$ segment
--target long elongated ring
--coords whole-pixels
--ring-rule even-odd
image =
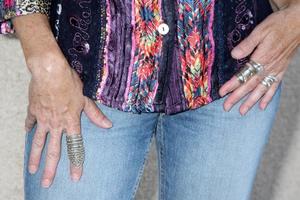
[[[67,144],[67,148],[68,156],[70,161],[74,166],[78,167],[82,166],[84,161],[85,155],[84,147],[83,143],[83,139],[81,134],[74,134],[70,135],[67,135],[66,138]]]
[[[263,65],[252,60],[250,60],[249,63],[256,69],[256,73],[263,73],[264,71],[264,66]]]
[[[275,76],[271,75],[269,75],[265,77],[261,82],[262,84],[268,88],[271,87],[271,86],[273,83],[278,81],[278,80]]]
[[[262,73],[264,70],[264,66],[254,61],[250,60],[250,61],[246,63],[244,67],[235,75],[238,79],[241,84],[245,83],[246,82],[253,76],[258,73]]]

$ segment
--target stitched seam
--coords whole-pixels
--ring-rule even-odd
[[[166,180],[164,174],[165,176],[165,170],[164,166],[165,168],[164,162],[161,162],[164,164],[160,165],[163,167],[161,167],[162,173],[162,182],[163,180],[162,185],[163,183],[162,192],[162,199],[165,199],[165,193],[167,184],[166,186]],[[166,160],[164,158],[164,154],[165,140],[163,129],[163,120],[161,120],[161,126],[162,140],[162,144],[161,153],[160,151],[161,155],[162,161]]]
[[[164,176],[165,172],[164,167],[164,162],[163,164],[164,158],[163,152],[164,140],[162,124],[162,115],[160,115],[159,121],[158,128],[160,132],[159,133],[160,138],[159,139],[160,142],[157,142],[157,153],[158,157],[159,171],[159,200],[163,200],[164,199],[165,191],[165,186],[164,182],[165,180]]]
[[[152,142],[153,134],[155,132],[152,132],[151,136],[150,141],[147,146],[147,147],[144,158],[143,163],[139,170],[138,175],[138,177],[136,179],[134,189],[130,199],[134,199],[135,196],[140,182],[141,177],[143,173],[145,167],[146,159],[147,159],[150,148]]]

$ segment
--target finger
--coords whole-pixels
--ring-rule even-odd
[[[34,125],[36,122],[36,118],[31,112],[29,108],[29,105],[27,108],[27,115],[25,121],[25,131],[27,132],[31,131],[34,126]]]
[[[268,90],[265,85],[259,84],[251,93],[248,98],[244,101],[240,107],[240,111],[241,115],[245,115],[259,100],[267,91]]]
[[[236,76],[233,77],[228,81],[220,88],[219,93],[222,97],[223,96],[232,91],[238,90],[238,88],[250,85],[248,89],[254,89],[254,88],[266,73],[272,71],[272,67],[274,63],[271,58],[272,57],[272,53],[262,53],[265,52],[270,52],[267,50],[271,48],[270,43],[263,44],[266,42],[262,42],[256,49],[251,57],[251,60],[263,65],[264,67],[263,71],[258,74],[257,74],[250,78],[251,79],[246,82],[247,83],[241,84]],[[246,95],[241,90],[240,93],[238,93],[240,97]],[[236,103],[236,101],[235,101],[231,103]],[[238,100],[240,99],[236,99],[234,100]]]
[[[77,119],[72,121],[68,124],[68,128],[66,130],[66,135],[70,136],[71,135],[77,134],[81,134],[81,131],[80,118]],[[79,181],[82,175],[82,173],[83,169],[81,165],[80,167],[75,166],[70,162],[70,175],[73,181]]]
[[[236,76],[233,76],[230,80],[225,83],[219,90],[219,95],[222,97],[226,95],[228,93],[234,90],[240,86],[241,84]]]
[[[112,127],[112,123],[102,112],[97,106],[94,101],[93,101],[87,97],[85,97],[85,102],[84,111],[89,119],[95,124],[100,127],[103,128],[110,128]]]
[[[43,127],[41,123],[37,123],[37,127],[35,131],[35,133],[33,137],[32,143],[29,160],[28,169],[31,174],[34,174],[37,170],[39,166],[41,155],[45,142],[46,137],[47,133],[47,130]]]
[[[236,59],[240,59],[245,57],[251,54],[258,45],[264,38],[267,34],[266,30],[265,32],[264,29],[264,25],[262,24],[260,24],[250,33],[248,37],[247,37],[234,48],[233,49],[231,52],[232,57]]]
[[[42,186],[45,187],[49,187],[53,181],[56,171],[57,166],[60,158],[61,144],[62,129],[57,129],[55,130],[50,130],[50,139],[48,144],[47,147],[46,161],[43,175],[42,182]]]
[[[243,83],[243,84],[241,83],[236,75],[235,74],[232,78],[223,85],[221,87],[219,90],[219,95],[222,97],[226,95],[226,94],[235,90],[239,87],[248,83],[248,80],[247,82],[247,83]],[[266,69],[264,69],[264,71],[259,73],[255,75],[252,76],[257,77],[255,78],[251,77],[249,80],[250,81],[252,79],[257,79],[262,77],[266,71]],[[246,67],[246,63],[245,66],[242,67]]]
[[[269,104],[273,97],[280,83],[280,80],[284,79],[283,78],[283,74],[284,76],[285,71],[281,72],[280,72],[277,77],[279,81],[272,84],[272,85],[269,89],[264,95],[260,102],[260,108],[264,110],[265,110],[268,104]]]
[[[250,78],[247,82],[243,84],[232,92],[225,101],[224,103],[224,107],[225,111],[229,111],[232,107],[246,95],[254,89],[258,84],[261,80],[263,78],[258,75],[254,75],[254,76]]]
[[[260,98],[266,94],[271,95],[267,101],[271,101],[273,94],[274,96],[273,92],[275,92],[278,86],[277,86],[282,79],[287,67],[292,55],[293,55],[293,51],[294,50],[290,49],[289,50],[284,52],[284,53],[287,58],[285,59],[281,59],[280,61],[274,62],[274,61],[270,64],[269,64],[268,68],[264,70],[264,73],[259,75],[260,79],[258,79],[259,82],[256,88],[252,91],[250,95],[245,102],[241,105],[240,110],[240,112],[243,116]],[[273,83],[273,87],[269,89],[261,83],[263,77],[268,76],[266,75],[271,75],[275,76],[278,80],[278,82]],[[263,106],[261,104],[260,107],[262,109],[264,109],[268,102],[265,102]],[[280,71],[278,74],[278,70]]]

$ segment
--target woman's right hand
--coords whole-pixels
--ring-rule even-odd
[[[13,22],[22,45],[27,65],[32,75],[29,87],[29,102],[25,124],[26,131],[29,132],[37,123],[29,158],[28,169],[30,173],[35,173],[39,167],[42,151],[46,141],[46,137],[48,132],[50,137],[47,149],[45,166],[42,178],[42,186],[49,187],[53,181],[61,152],[61,142],[63,131],[68,135],[75,134],[81,134],[80,118],[82,110],[93,123],[102,128],[110,128],[112,125],[111,121],[105,116],[97,106],[94,101],[83,95],[83,85],[76,71],[71,68],[59,48],[49,28],[47,20],[44,16],[37,14],[33,14],[29,16],[16,17]],[[74,166],[70,162],[70,168],[71,176],[74,181],[78,181],[82,174],[82,167],[79,168]],[[27,30],[30,25],[34,25],[33,30]],[[37,24],[41,24],[38,30],[34,30]]]

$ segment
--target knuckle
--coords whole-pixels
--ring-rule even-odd
[[[56,130],[60,129],[61,126],[60,123],[61,125],[60,120],[55,119],[51,119],[53,120],[50,120],[49,124],[50,128]]]
[[[258,38],[258,37],[262,37],[263,36],[266,29],[264,28],[266,28],[262,23],[260,24],[259,24],[253,29],[252,34],[254,36]]]
[[[34,157],[31,156],[29,160],[29,165],[38,166],[38,160]]]
[[[52,152],[47,153],[47,158],[51,160],[58,160],[59,158],[59,152],[55,151],[50,151]]]
[[[76,118],[70,116],[66,118],[65,121],[67,125],[73,125],[75,123],[77,123],[75,122],[79,120],[75,120]]]
[[[233,105],[233,103],[237,97],[235,96],[237,95],[233,95],[232,93],[232,95],[228,97],[229,98],[225,101],[225,105],[229,105],[227,106],[232,105]]]
[[[256,40],[255,39],[257,36],[254,34],[246,38],[246,42],[252,46],[254,46],[256,44]],[[246,46],[245,48],[247,48]]]
[[[55,170],[48,167],[48,168],[45,169],[44,172],[43,178],[46,178],[52,180],[54,176],[55,172]]]
[[[239,44],[238,48],[241,52],[246,53],[250,50],[247,49],[249,49],[248,45],[246,43],[248,43],[246,40],[245,43],[240,45]]]
[[[33,148],[42,149],[44,145],[44,142],[42,140],[36,139],[34,140],[33,140],[32,144]]]
[[[106,116],[103,114],[99,112],[98,111],[97,117],[100,118],[98,119],[102,121],[106,119]]]
[[[34,115],[35,113],[35,111],[34,106],[29,105],[28,104],[27,109],[28,114],[30,114]]]
[[[47,118],[45,116],[41,115],[40,115],[37,120],[40,124],[46,124],[47,122]]]
[[[43,134],[42,130],[37,130],[35,136],[34,135],[35,138],[34,139],[42,142],[43,140],[44,142],[44,132]]]
[[[261,81],[261,78],[256,78],[252,86],[253,87],[257,86]]]
[[[269,100],[265,98],[261,100],[261,103],[266,105],[267,103],[268,105]]]
[[[70,125],[68,126],[75,127],[80,127],[80,122],[81,121],[77,120],[73,119],[75,120],[70,120],[68,124]]]
[[[261,79],[262,78],[258,76],[254,76],[251,82],[249,82],[249,89],[251,89],[255,87],[260,83]]]
[[[56,132],[52,131],[52,134],[50,130],[51,136],[51,138],[55,141],[61,140],[60,139],[60,132],[58,131],[54,131]]]
[[[94,112],[89,113],[92,118],[96,118],[98,114],[98,112],[96,111],[92,111]]]
[[[254,104],[255,100],[251,99],[250,99],[244,103],[244,106],[247,108],[249,108]]]
[[[272,85],[274,86],[270,87],[269,91],[270,89],[269,93],[270,92],[269,94],[271,98],[272,98],[276,91],[277,87],[274,87],[277,85]]]

